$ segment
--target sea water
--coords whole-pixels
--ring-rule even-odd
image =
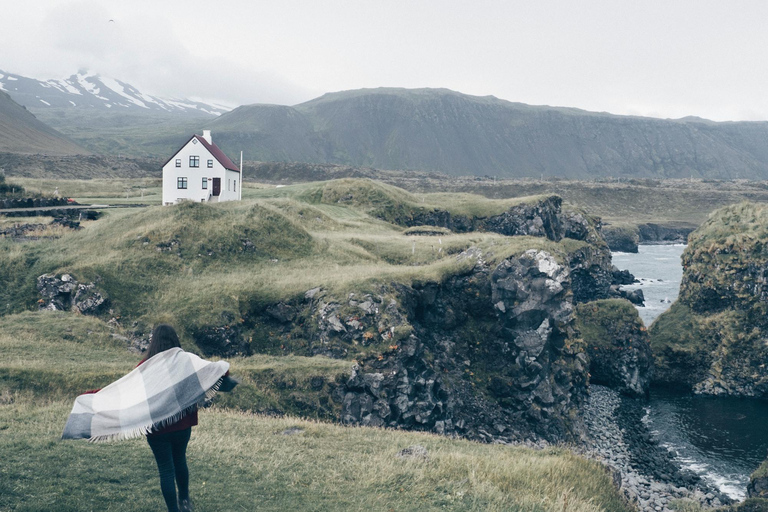
[[[744,499],[750,475],[768,455],[768,401],[755,399],[694,396],[689,392],[652,389],[644,421],[664,446],[676,454],[677,462],[699,474],[703,479],[734,499]],[[613,253],[613,262],[618,268],[630,270],[640,282],[635,284],[624,286],[626,290],[643,289],[646,307],[638,307],[638,312],[647,327],[677,299],[682,275],[681,255],[685,247],[681,245],[641,245],[637,254]]]

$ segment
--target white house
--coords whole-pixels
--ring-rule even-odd
[[[169,205],[184,201],[207,202],[221,202],[241,199],[242,181],[242,155],[239,169],[212,141],[210,130],[204,130],[202,136],[194,135],[163,165],[163,182],[162,205]]]

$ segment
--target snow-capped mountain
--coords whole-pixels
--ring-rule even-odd
[[[63,79],[39,80],[5,72],[0,69],[0,89],[8,93],[13,100],[33,111],[38,111],[50,108],[100,109],[105,110],[138,112],[160,112],[195,115],[210,115],[217,116],[230,110],[229,107],[185,99],[167,99],[149,95],[122,81],[83,71]]]

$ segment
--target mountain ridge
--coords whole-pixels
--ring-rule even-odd
[[[299,161],[409,170],[436,171],[454,175],[487,175],[503,177],[529,177],[552,176],[579,179],[607,176],[619,177],[676,178],[690,177],[763,179],[768,177],[768,154],[761,141],[768,139],[768,122],[734,122],[720,123],[692,118],[664,119],[586,111],[567,107],[533,106],[488,96],[472,96],[445,89],[375,88],[330,93],[291,107],[281,106],[279,120],[273,105],[258,104],[241,106],[208,123],[224,150],[245,150],[249,159],[267,161]],[[292,134],[288,141],[281,133]]]

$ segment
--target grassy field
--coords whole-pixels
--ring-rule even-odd
[[[527,448],[480,444],[431,435],[367,428],[352,428],[288,417],[266,417],[243,411],[256,393],[268,402],[271,392],[259,376],[305,379],[316,374],[330,379],[348,370],[349,362],[321,358],[255,356],[231,360],[232,372],[244,381],[233,393],[218,395],[215,407],[202,411],[187,454],[192,474],[192,495],[199,510],[328,510],[459,510],[617,512],[626,510],[605,469],[564,449],[531,450]],[[132,369],[140,357],[127,351],[124,344],[110,335],[114,332],[97,319],[60,312],[40,311],[0,317],[0,499],[0,511],[80,511],[161,510],[162,504],[154,460],[144,440],[97,444],[58,440],[75,396],[86,390],[104,385]],[[429,460],[400,460],[396,452],[417,443],[429,450]],[[301,429],[296,435],[280,435],[289,427]]]
[[[439,206],[449,203],[456,213],[479,214],[492,212],[518,198],[550,194],[560,195],[567,204],[601,218],[608,226],[633,228],[642,223],[656,223],[671,226],[699,226],[716,208],[743,201],[768,202],[768,186],[765,182],[705,180],[634,180],[612,181],[518,180],[492,180],[474,177],[452,178],[425,174],[381,171],[381,180],[409,191],[403,197],[414,205]],[[149,178],[135,179],[86,180],[44,179],[12,177],[9,182],[23,186],[33,193],[51,194],[58,186],[61,194],[87,204],[96,202],[110,204],[129,203],[160,204],[161,180]],[[317,184],[310,181],[295,184],[285,189],[259,183],[245,176],[244,198],[295,197],[299,189],[317,189]],[[477,202],[476,194],[486,197],[493,201]],[[309,173],[304,179],[313,179]]]
[[[50,196],[57,191],[60,196],[74,199],[81,204],[140,204],[157,205],[161,204],[162,184],[160,179],[149,178],[135,179],[102,179],[84,180],[46,179],[14,177],[11,181],[24,187],[29,193]]]
[[[333,511],[342,510],[407,511],[443,510],[588,512],[628,510],[612,487],[609,474],[596,463],[587,461],[563,449],[538,450],[479,444],[428,435],[366,428],[350,428],[290,418],[273,418],[215,408],[202,411],[187,453],[191,474],[191,493],[198,510],[232,511],[269,510]],[[58,440],[71,405],[63,401],[30,401],[22,398],[0,406],[0,451],[3,457],[0,482],[0,509],[18,511],[139,511],[163,509],[154,460],[143,439],[105,444]],[[427,448],[430,460],[403,461],[396,457],[398,451],[416,443]],[[295,435],[280,435],[289,427],[302,430]]]

